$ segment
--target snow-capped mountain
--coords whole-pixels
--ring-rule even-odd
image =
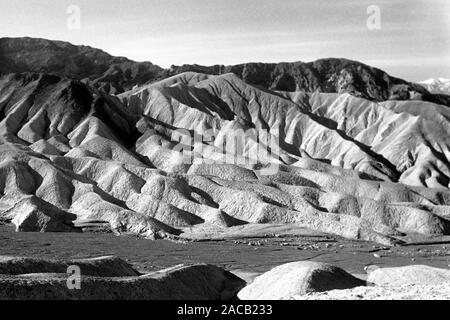
[[[450,94],[450,79],[441,78],[438,78],[434,79],[430,79],[425,81],[419,82],[419,83],[432,93],[437,93]]]

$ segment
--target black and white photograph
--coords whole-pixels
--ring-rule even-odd
[[[292,307],[326,301],[371,301],[450,300],[450,0],[103,0],[0,0],[0,300],[157,301],[173,303],[164,313],[177,319],[272,317],[281,310],[277,303]]]

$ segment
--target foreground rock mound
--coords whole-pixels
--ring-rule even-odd
[[[141,274],[134,269],[131,265],[119,258],[110,256],[88,259],[83,259],[64,261],[56,261],[33,258],[27,258],[0,256],[0,274],[9,275],[38,274],[61,274],[66,273],[69,266],[77,266],[81,269],[81,274],[86,276],[105,277],[117,277],[138,276]]]
[[[287,264],[277,267],[266,273],[256,278],[254,282],[249,285],[239,292],[238,297],[242,300],[279,300],[288,299],[296,295],[301,295],[312,292],[321,292],[336,289],[347,289],[365,285],[366,283],[343,270],[337,267],[323,263],[302,261]]]
[[[94,300],[223,300],[232,300],[244,285],[245,281],[218,267],[207,265],[179,266],[145,275],[141,275],[124,262],[119,259],[109,257],[98,259],[58,262],[29,259],[4,258],[0,260],[0,272],[7,274],[0,274],[0,299],[9,299],[64,300],[71,299]],[[81,266],[81,289],[72,290],[68,288],[67,283],[68,276],[63,269],[70,264]],[[34,272],[27,274],[17,274],[28,271]]]
[[[431,267],[423,265],[414,265],[410,266],[389,268],[379,268],[369,273],[367,281],[379,286],[391,286],[414,285],[439,285],[445,283],[450,284],[450,270]]]

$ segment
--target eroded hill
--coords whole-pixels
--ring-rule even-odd
[[[188,72],[134,89],[115,97],[77,80],[34,73],[12,74],[0,78],[0,218],[16,225],[17,231],[81,231],[97,225],[120,234],[134,234],[150,238],[179,237],[207,229],[220,235],[231,227],[246,224],[286,224],[321,231],[351,239],[371,240],[387,244],[401,243],[403,234],[421,234],[427,236],[449,235],[450,231],[450,206],[448,147],[448,107],[423,101],[396,101],[376,102],[348,94],[273,91],[250,85],[234,74],[214,75]],[[223,149],[235,132],[243,139],[239,148]],[[268,140],[260,140],[261,131]],[[192,138],[202,136],[200,141]]]

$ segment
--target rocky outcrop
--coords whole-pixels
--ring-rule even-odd
[[[369,273],[367,281],[379,286],[391,286],[414,285],[439,285],[445,283],[450,283],[450,270],[446,269],[434,268],[429,266],[419,265],[411,265],[413,266],[408,266],[392,268],[377,268]]]
[[[220,268],[209,265],[178,266],[141,276],[123,261],[109,257],[107,258],[59,262],[30,259],[24,259],[4,258],[0,259],[0,269],[3,274],[0,275],[0,299],[37,300],[168,300],[232,300],[245,284],[243,280]],[[68,287],[69,274],[63,269],[69,265],[79,266],[81,270],[80,287]],[[16,274],[23,271],[32,271],[41,273]],[[11,272],[16,275],[7,274]]]
[[[446,107],[432,104],[417,103],[393,102],[376,103],[349,95],[290,93],[282,94],[253,87],[231,74],[221,76],[187,73],[113,97],[77,81],[52,76],[33,74],[9,75],[0,79],[0,139],[3,143],[0,147],[0,218],[15,223],[19,231],[76,231],[88,221],[119,234],[133,234],[153,239],[183,235],[183,229],[202,225],[220,230],[247,223],[285,223],[350,238],[374,241],[389,245],[401,243],[399,236],[405,233],[418,233],[431,236],[449,234],[448,207],[450,203],[448,159],[440,153],[448,144],[446,119],[450,116]],[[244,147],[226,151],[221,148],[235,131],[245,140]],[[270,151],[255,135],[264,128],[268,139],[279,140],[279,148]],[[200,146],[188,138],[209,129],[216,134]],[[228,155],[239,161],[230,164],[222,163]],[[264,169],[273,167],[275,171],[265,175]],[[181,154],[179,147],[180,137],[184,144]]]
[[[101,50],[85,46],[76,46],[66,42],[33,38],[0,38],[0,74],[28,72],[40,72],[54,74],[88,82],[94,86],[110,93],[119,93],[129,89],[138,84],[143,84],[149,81],[159,79],[163,69],[149,62],[135,62],[123,57],[114,57]]]
[[[96,277],[127,277],[140,276],[141,274],[134,269],[131,265],[119,258],[111,256],[86,259],[82,259],[63,261],[65,260],[56,261],[36,258],[0,256],[0,274],[7,275],[41,274],[62,274],[67,273],[68,268],[71,266],[75,266],[79,267],[82,275]]]
[[[421,265],[412,265],[400,267],[382,268],[373,265],[366,269],[368,274],[367,278],[368,286],[363,286],[347,289],[334,290],[323,292],[313,292],[301,295],[290,297],[295,300],[448,300],[450,297],[450,270]]]
[[[141,274],[128,263],[116,257],[102,257],[86,259],[64,260],[51,260],[36,258],[0,256],[0,299],[39,300],[233,300],[360,300],[389,299],[393,300],[430,299],[449,299],[450,278],[447,270],[418,265],[407,266],[399,268],[380,268],[373,266],[368,269],[368,282],[359,279],[339,268],[325,263],[302,261],[281,265],[259,276],[254,272],[235,271],[233,274],[215,266],[202,264],[192,265],[181,265],[158,271],[145,274]],[[249,279],[247,284],[235,273]],[[80,270],[80,274],[72,272]]]
[[[409,88],[407,83],[391,79],[381,71],[346,60],[332,59],[310,64],[251,65],[237,67],[230,73],[217,75],[188,72],[134,88],[115,97],[81,81],[59,76],[33,73],[11,74],[0,77],[0,220],[14,223],[18,231],[75,231],[99,228],[119,234],[130,234],[150,238],[181,237],[199,228],[226,232],[227,228],[244,224],[289,224],[352,239],[374,241],[388,245],[402,244],[405,233],[431,236],[448,235],[450,231],[450,179],[448,107],[419,100],[373,102],[385,99],[393,83]],[[108,61],[104,53],[95,53],[89,48],[73,48],[68,44],[28,39],[20,50],[24,51],[36,41],[50,52],[67,50]],[[272,86],[272,76],[277,75],[279,84],[288,84],[293,80],[282,73],[291,73],[296,83],[301,80],[307,91],[288,92]],[[311,75],[304,79],[296,68]],[[347,74],[342,80],[335,73]]]
[[[372,301],[375,300],[392,301],[427,300],[446,300],[450,299],[450,284],[449,282],[436,285],[414,285],[392,286],[387,287],[383,286],[379,286],[357,287],[352,289],[340,290],[335,290],[319,293],[312,293],[305,295],[292,297],[292,300],[347,300],[351,301],[366,300]]]
[[[1,215],[3,220],[11,221],[16,226],[16,230],[20,232],[77,232],[81,231],[74,226],[73,221],[77,219],[77,216],[64,211],[49,203],[42,200],[34,195],[30,197],[25,197],[21,200],[13,205],[11,209],[4,211]]]
[[[423,86],[393,77],[381,70],[356,61],[344,59],[332,59],[322,59],[312,62],[300,62],[271,64],[261,63],[248,63],[230,66],[213,66],[209,67],[194,65],[173,66],[167,71],[168,75],[172,75],[189,72],[205,73],[215,75],[233,73],[248,84],[267,89],[278,91],[294,92],[298,91],[332,93],[347,93],[374,101],[397,100],[421,100],[450,105],[450,100],[443,96],[430,94]]]
[[[313,292],[321,292],[336,289],[347,289],[365,285],[365,281],[358,279],[339,268],[327,264],[307,261],[301,261],[287,264],[277,267],[259,276],[249,285],[239,292],[238,297],[242,300],[285,300],[296,295],[302,295]]]

